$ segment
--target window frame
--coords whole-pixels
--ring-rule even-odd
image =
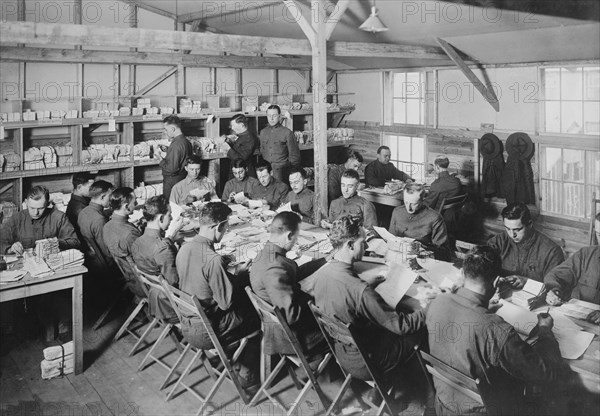
[[[427,103],[428,89],[428,85],[427,80],[429,71],[425,70],[397,70],[393,71],[390,71],[390,82],[389,97],[390,109],[388,115],[390,125],[403,126],[417,126],[426,127],[428,124],[428,107]],[[410,102],[418,101],[419,119],[419,124],[405,122],[405,123],[395,121],[396,107],[396,101],[402,101],[406,104]],[[395,95],[396,89],[395,82],[398,74],[404,74],[404,83],[407,84],[407,80],[408,74],[413,74],[415,73],[419,75],[419,92],[418,97],[406,96],[406,94]],[[408,120],[408,110],[409,106],[405,104],[404,112],[405,120]],[[405,88],[401,87],[401,91],[406,92]]]
[[[394,166],[414,179],[418,182],[424,183],[425,182],[427,163],[427,145],[428,141],[426,135],[410,135],[400,134],[384,133],[382,139],[383,143],[382,144],[389,147],[392,151],[390,162],[394,164]],[[399,149],[394,156],[392,148],[388,142],[392,138],[400,138],[398,137],[409,138],[410,140],[410,149],[408,153],[411,160],[401,160],[397,158],[400,154]],[[412,161],[413,154],[414,139],[423,139],[423,163]],[[422,174],[418,180],[413,173],[413,169],[408,170],[401,168],[403,165],[418,166],[422,166]]]

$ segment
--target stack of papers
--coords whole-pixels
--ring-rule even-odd
[[[78,250],[74,249],[70,249],[56,254],[49,257],[46,261],[49,267],[54,270],[60,270],[66,268],[82,266],[84,261],[84,257],[82,252]]]
[[[276,212],[278,213],[285,212],[293,212],[292,208],[291,207],[291,203],[289,202],[279,207]]]
[[[19,280],[23,278],[27,273],[27,271],[23,270],[11,270],[9,271],[4,271],[0,272],[0,284],[5,284],[14,282]]]
[[[24,259],[23,270],[30,273],[32,277],[42,277],[49,274],[53,273],[53,270],[49,268],[45,261],[42,260],[38,262],[35,258],[31,257]]]

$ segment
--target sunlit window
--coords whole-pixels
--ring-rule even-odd
[[[391,135],[385,135],[383,144],[389,147],[391,151],[391,163],[394,163],[398,169],[404,172],[414,179],[419,182],[423,182],[425,177],[425,150],[426,140],[422,137],[415,137]]]
[[[425,72],[403,72],[393,74],[393,95],[392,100],[393,110],[393,124],[404,124],[425,125],[425,105],[426,79]]]

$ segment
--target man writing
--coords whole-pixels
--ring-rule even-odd
[[[238,159],[233,161],[231,169],[233,178],[227,181],[223,189],[222,197],[221,198],[223,202],[235,202],[234,196],[239,193],[243,193],[247,198],[251,193],[253,188],[260,185],[260,182],[254,177],[248,176],[247,163],[243,160]]]
[[[238,114],[231,119],[230,127],[237,137],[237,139],[228,137],[226,139],[226,143],[231,147],[227,153],[227,156],[233,164],[237,160],[243,160],[247,166],[247,174],[252,177],[256,178],[255,161],[255,151],[259,148],[260,143],[256,135],[248,130],[248,119],[242,114]]]
[[[172,202],[178,205],[187,205],[198,200],[211,199],[217,197],[215,189],[216,183],[211,179],[200,175],[202,161],[200,157],[196,155],[191,155],[187,157],[185,164],[185,170],[188,176],[173,186],[169,199]]]
[[[279,106],[275,105],[270,105],[267,110],[267,117],[268,125],[260,133],[260,151],[263,158],[271,164],[274,178],[278,181],[287,184],[290,167],[300,167],[301,161],[300,152],[297,141],[292,131],[281,124],[281,110]]]
[[[289,202],[293,211],[299,214],[304,222],[313,223],[314,219],[314,214],[313,209],[314,205],[314,192],[307,188],[308,182],[306,172],[303,168],[293,168],[290,172],[289,181],[292,191],[287,194],[286,202]]]
[[[27,209],[21,211],[14,214],[0,228],[0,253],[8,253],[20,255],[27,249],[35,248],[35,241],[56,237],[58,241],[60,250],[79,248],[80,244],[72,224],[62,212],[49,207],[49,190],[43,186],[34,186],[26,193],[26,201]]]
[[[261,200],[264,205],[268,205],[272,210],[278,208],[285,199],[289,191],[288,185],[277,180],[273,175],[271,165],[267,162],[261,162],[257,167],[257,174],[260,184],[251,188],[250,198],[254,200]]]
[[[359,181],[359,176],[357,172],[353,170],[348,170],[342,175],[341,184],[341,188],[342,196],[333,201],[330,206],[328,219],[320,221],[323,228],[330,228],[333,221],[342,216],[347,215],[360,220],[365,228],[371,228],[377,225],[377,215],[373,204],[357,194]]]
[[[387,146],[380,146],[377,151],[377,159],[367,165],[365,169],[365,183],[370,186],[377,187],[384,187],[386,182],[395,179],[405,182],[408,180],[412,180],[408,175],[396,168],[390,161],[391,155],[391,149]]]
[[[160,161],[159,165],[162,169],[163,181],[163,193],[169,201],[171,190],[175,185],[186,177],[185,164],[187,157],[193,154],[193,149],[192,145],[183,134],[181,130],[181,121],[176,115],[170,115],[163,120],[163,130],[171,142],[167,149],[164,159]]]

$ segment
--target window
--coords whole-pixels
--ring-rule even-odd
[[[544,99],[541,108],[543,131],[553,133],[584,134],[600,134],[600,67],[553,67],[542,69],[542,81],[544,88]]]
[[[425,125],[425,94],[426,90],[425,77],[425,72],[403,72],[393,74],[393,94],[392,98],[393,112],[393,124],[404,124]]]
[[[389,147],[391,151],[391,162],[400,170],[404,172],[418,182],[424,182],[425,176],[425,151],[426,147],[425,138],[419,137],[400,136],[394,135],[384,135],[383,144]]]
[[[589,218],[591,214],[590,202],[592,198],[592,193],[596,192],[597,198],[600,194],[600,152],[596,151],[563,148],[547,146],[542,146],[541,164],[541,193],[542,201],[541,208],[543,212],[557,214],[577,218]]]

